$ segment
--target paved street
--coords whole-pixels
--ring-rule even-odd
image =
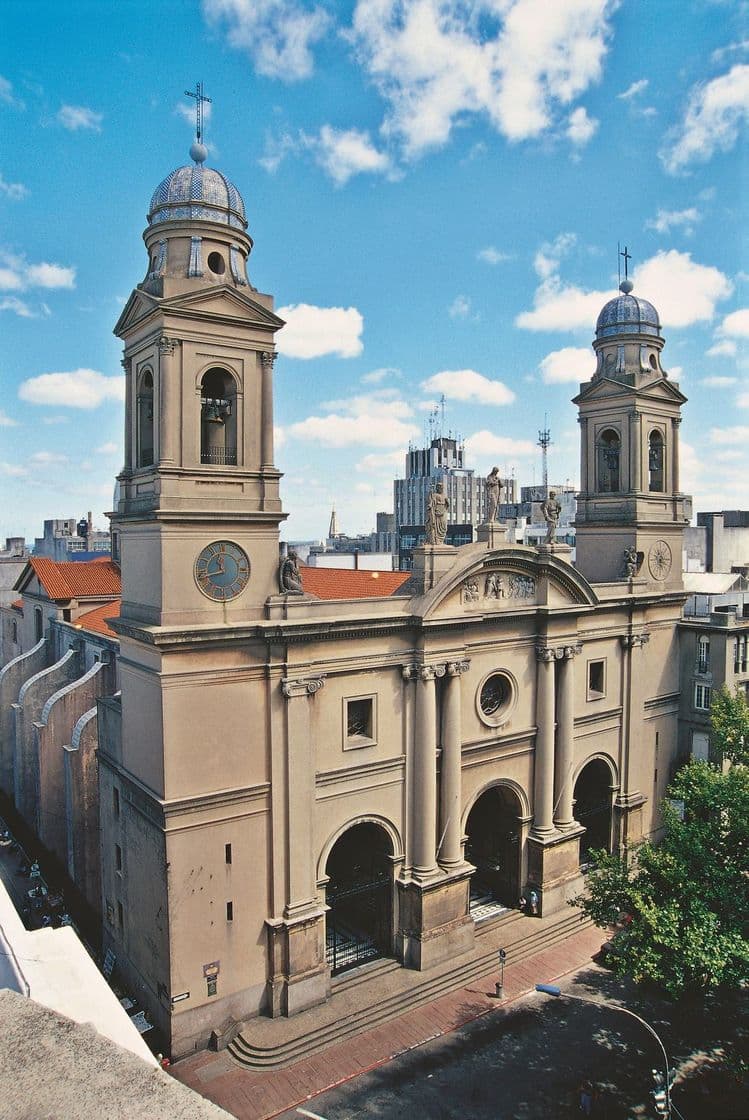
[[[651,1067],[662,1065],[659,1048],[640,1024],[611,1008],[617,1001],[642,1014],[662,1037],[678,1071],[672,1100],[685,1120],[743,1118],[749,1115],[749,1100],[737,1081],[710,1072],[728,1022],[733,1021],[736,1035],[745,1037],[746,1019],[739,1023],[737,1009],[709,1029],[691,1008],[675,1008],[645,997],[604,970],[591,965],[560,981],[563,991],[610,1003],[596,1008],[534,993],[419,1048],[282,1114],[288,1120],[311,1114],[330,1120],[375,1117],[386,1120],[409,1116],[423,1120],[521,1120],[580,1116],[580,1081],[589,1078],[601,1091],[593,1115],[608,1120],[653,1117]]]

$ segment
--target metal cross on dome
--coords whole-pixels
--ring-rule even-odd
[[[185,94],[195,99],[196,103],[196,136],[198,143],[202,142],[203,110],[203,103],[211,103],[212,99],[204,95],[203,90],[203,83],[199,81],[196,84],[196,91],[185,91]]]
[[[625,276],[625,280],[629,279],[628,278],[628,262],[632,259],[631,254],[628,253],[628,248],[626,244],[623,253],[618,245],[618,255],[624,259]]]

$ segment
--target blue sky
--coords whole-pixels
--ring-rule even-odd
[[[593,370],[591,341],[598,312],[617,285],[617,241],[630,246],[636,293],[654,301],[665,327],[664,363],[688,397],[682,428],[682,483],[700,509],[747,507],[749,427],[749,282],[745,212],[749,102],[749,22],[746,3],[717,0],[365,0],[338,4],[321,0],[127,0],[121,4],[5,0],[0,55],[0,378],[0,534],[40,534],[43,517],[79,516],[90,508],[102,527],[122,455],[122,370],[113,325],[147,262],[141,236],[152,190],[172,169],[187,162],[193,127],[185,92],[201,78],[212,101],[206,127],[210,164],[221,169],[243,193],[254,243],[249,275],[287,320],[276,368],[277,451],[289,538],[323,537],[333,503],[344,532],[369,531],[377,509],[392,509],[392,478],[401,473],[408,440],[421,444],[433,406],[444,393],[446,426],[466,439],[469,464],[485,474],[495,463],[527,483],[541,478],[536,436],[548,415],[552,480],[578,482],[578,428],[571,398]]]

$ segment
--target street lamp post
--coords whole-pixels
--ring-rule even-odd
[[[566,993],[562,993],[560,988],[554,985],[546,984],[535,984],[535,991],[558,998],[564,994],[564,998],[591,1005],[600,1009],[603,1007],[607,1009],[620,1012],[638,1021],[656,1041],[661,1050],[665,1069],[665,1095],[666,1117],[670,1118],[672,1114],[672,1108],[670,1096],[671,1076],[668,1057],[663,1042],[651,1025],[640,1016],[629,1009],[616,1004],[602,1003],[582,996]]]

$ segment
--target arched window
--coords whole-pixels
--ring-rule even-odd
[[[659,492],[664,491],[664,443],[662,433],[654,429],[649,436],[648,444],[649,490]]]
[[[598,480],[597,488],[599,492],[609,493],[620,491],[620,461],[621,441],[618,432],[613,429],[606,429],[601,434],[598,441],[597,450]]]
[[[236,382],[230,373],[220,368],[211,368],[203,377],[201,383],[201,463],[216,465],[237,465],[237,456]]]
[[[154,392],[153,377],[151,371],[145,371],[139,380],[137,399],[137,467],[153,465],[154,460]]]
[[[38,643],[43,638],[43,616],[41,607],[36,607],[34,611],[35,633],[35,643]]]

